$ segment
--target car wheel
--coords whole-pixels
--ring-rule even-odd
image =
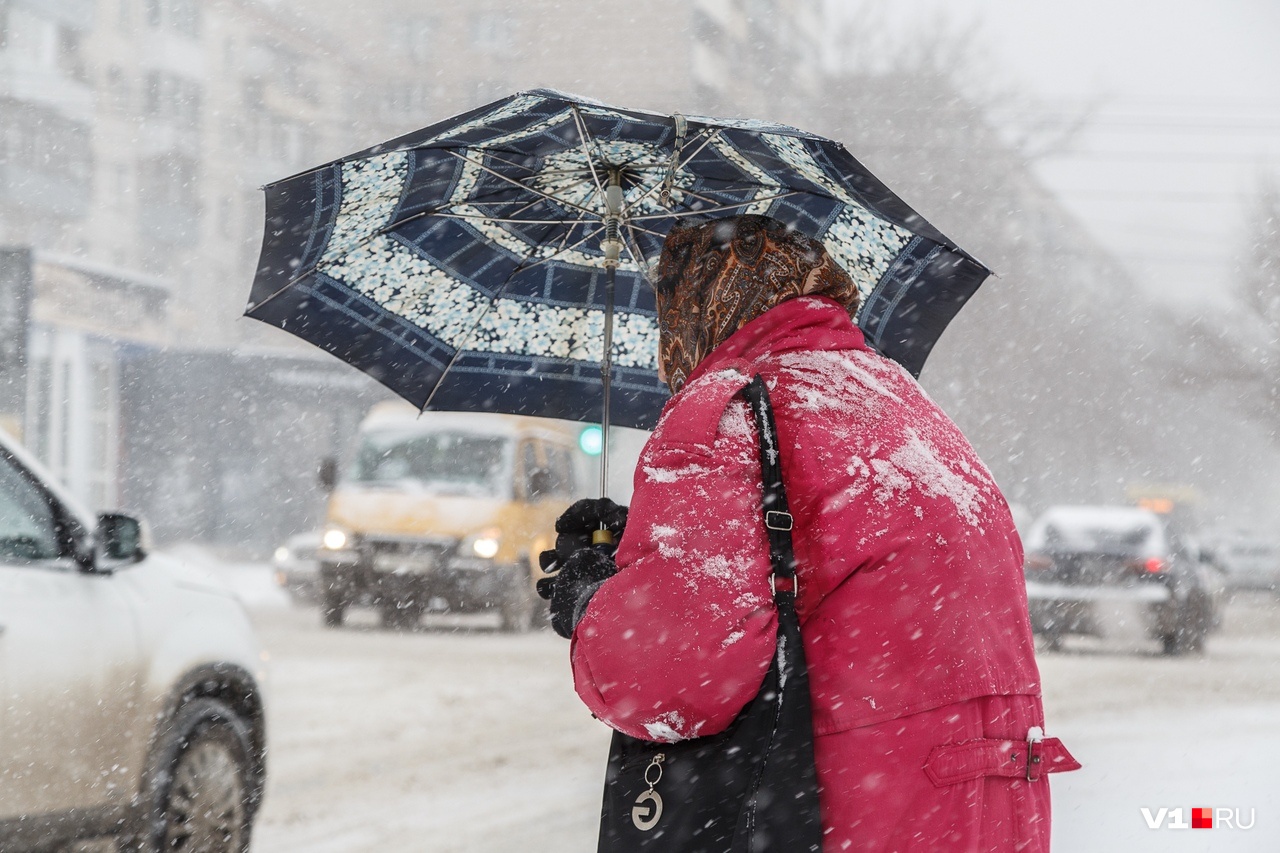
[[[248,726],[230,708],[214,699],[195,699],[185,704],[159,737],[144,787],[144,795],[137,818],[138,831],[122,848],[143,853],[184,850],[206,853],[244,853],[248,850],[253,813],[251,798],[253,763]]]
[[[1200,596],[1191,596],[1182,609],[1181,617],[1173,633],[1164,635],[1161,639],[1163,650],[1166,655],[1178,656],[1193,653],[1203,653],[1212,618],[1207,600]]]
[[[522,577],[514,583],[504,599],[500,609],[501,620],[500,627],[503,632],[512,633],[525,633],[533,629],[535,603]]]
[[[1058,652],[1063,650],[1063,636],[1061,632],[1057,631],[1050,631],[1042,634],[1042,649],[1049,652]]]
[[[322,619],[324,626],[336,628],[343,625],[347,603],[342,593],[331,585],[324,588],[322,602]]]

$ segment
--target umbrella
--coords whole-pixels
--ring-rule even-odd
[[[820,240],[857,282],[863,298],[857,319],[870,345],[917,375],[939,334],[990,272],[907,206],[836,142],[783,125],[621,109],[548,89],[517,94],[267,186],[266,236],[246,315],[287,330],[352,364],[421,408],[523,414],[603,423],[606,443],[610,424],[651,429],[668,394],[656,374],[658,329],[652,289],[646,277],[672,224],[682,218],[754,213],[775,217]]]

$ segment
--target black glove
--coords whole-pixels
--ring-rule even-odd
[[[547,550],[539,553],[539,565],[544,572],[554,572],[558,564],[562,566],[576,550],[592,547],[592,532],[601,528],[602,523],[611,532],[616,543],[624,531],[627,519],[628,508],[617,504],[606,498],[594,499],[581,499],[568,508],[556,521],[555,529],[558,534],[554,550]],[[545,599],[550,599],[550,577],[538,581],[538,592]]]
[[[575,551],[561,565],[559,573],[553,578],[544,579],[538,583],[540,594],[542,581],[553,580],[549,595],[551,623],[556,633],[565,638],[570,638],[576,626],[581,619],[591,598],[603,583],[617,572],[612,556],[590,548],[583,548]]]
[[[589,535],[592,530],[600,529],[601,523],[616,534],[620,534],[624,530],[627,518],[628,507],[618,505],[606,497],[596,499],[579,499],[560,515],[555,524],[556,531],[563,534],[584,533]]]
[[[617,572],[612,557],[613,547],[592,547],[592,534],[603,527],[612,533],[615,543],[625,530],[628,509],[606,498],[578,500],[563,513],[554,524],[557,534],[556,547],[539,553],[539,565],[544,572],[559,572],[538,580],[536,586],[539,596],[549,601],[553,628],[562,636],[569,637],[592,595],[602,582]],[[574,570],[566,572],[571,565]]]

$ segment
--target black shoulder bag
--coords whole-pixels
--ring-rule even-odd
[[[759,435],[764,490],[763,515],[769,539],[774,597],[778,615],[777,647],[771,665],[758,694],[723,733],[665,745],[614,733],[608,764],[598,850],[602,853],[661,851],[668,853],[819,853],[822,843],[808,677],[795,606],[795,561],[790,530],[793,526],[782,480],[776,428],[765,384],[758,375],[742,392],[754,413]]]

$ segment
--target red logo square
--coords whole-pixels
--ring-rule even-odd
[[[1192,808],[1192,820],[1191,824],[1192,828],[1213,828],[1213,808],[1204,807]]]

